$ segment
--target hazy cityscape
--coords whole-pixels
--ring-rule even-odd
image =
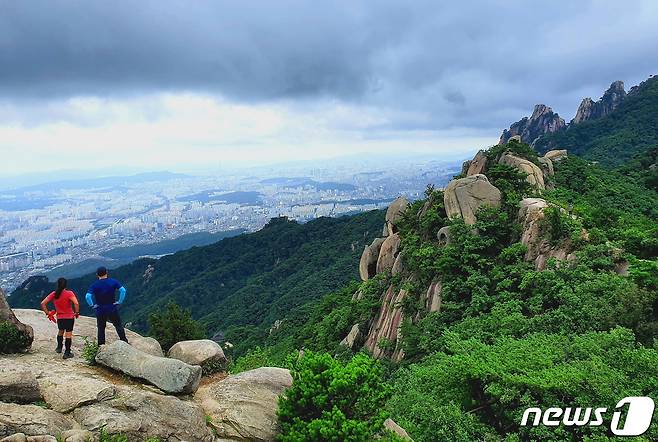
[[[420,197],[428,184],[442,186],[458,171],[460,162],[417,157],[405,160],[385,159],[379,161],[349,160],[329,162],[325,164],[303,164],[243,169],[198,175],[163,172],[142,173],[133,175],[56,181],[0,191],[0,284],[7,290],[11,290],[33,275],[53,273],[77,263],[113,262],[104,254],[114,249],[169,240],[200,232],[254,231],[259,229],[272,217],[283,216],[302,222],[323,216],[337,216],[385,207],[395,196],[404,195],[412,199]]]

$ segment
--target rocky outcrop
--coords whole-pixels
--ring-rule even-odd
[[[292,385],[292,377],[289,371],[281,368],[264,367],[233,375],[221,381],[208,384],[201,387],[195,395],[195,400],[200,403],[210,421],[209,424],[221,440],[260,441],[274,441],[278,430],[276,411],[278,406],[278,396]]]
[[[514,136],[518,135],[523,143],[532,145],[535,140],[544,134],[556,132],[565,128],[566,124],[562,118],[549,107],[542,104],[536,105],[530,118],[526,117],[511,125],[509,129],[504,130],[499,140],[499,144],[505,144]]]
[[[409,204],[407,199],[403,197],[399,197],[391,203],[388,208],[386,214],[385,219],[388,235],[391,235],[397,232],[397,227],[396,225],[402,217],[404,212],[408,208]]]
[[[350,330],[349,334],[339,343],[352,349],[357,341],[361,339],[361,334],[359,324],[354,324]]]
[[[371,245],[365,247],[360,260],[359,267],[360,278],[365,281],[375,276],[377,272],[377,263],[381,247],[384,241],[384,238],[376,238]]]
[[[484,206],[491,206],[496,207],[500,206],[501,200],[501,194],[499,190],[489,182],[486,176],[479,174],[460,179],[452,180],[444,190],[444,204],[447,215],[449,219],[453,220],[459,217],[463,218],[465,223],[471,225],[475,223],[476,219],[475,215],[478,209]]]
[[[571,124],[578,124],[586,121],[593,120],[607,116],[618,107],[627,95],[622,81],[614,81],[599,100],[595,103],[590,97],[584,98],[578,109],[575,117],[571,120]]]
[[[544,270],[549,259],[554,258],[560,261],[575,259],[571,252],[571,245],[569,239],[558,244],[553,244],[549,239],[546,223],[543,222],[545,216],[544,211],[548,206],[545,200],[538,198],[526,198],[521,201],[518,216],[518,220],[522,227],[522,231],[520,242],[526,246],[527,250],[524,259],[534,263],[536,270]]]
[[[499,164],[507,165],[515,168],[526,175],[526,181],[538,189],[545,190],[544,175],[541,169],[536,165],[530,161],[513,155],[509,153],[505,153],[499,160]]]
[[[102,345],[96,357],[96,362],[100,364],[138,379],[143,379],[156,386],[165,392],[175,394],[184,394],[193,393],[198,388],[202,373],[201,367],[190,365],[176,359],[158,357],[150,355],[139,350],[122,341],[116,341],[111,344]]]
[[[29,436],[50,435],[58,435],[63,432],[74,428],[75,422],[69,417],[55,411],[46,409],[35,405],[22,405],[0,402],[0,437],[9,436],[19,432]]]
[[[441,307],[442,299],[442,283],[439,281],[434,281],[429,287],[422,300],[425,306],[426,311],[430,313],[440,311]]]
[[[120,385],[117,389],[117,395],[113,399],[81,407],[73,411],[73,415],[76,421],[85,428],[95,432],[103,428],[110,434],[123,434],[131,441],[143,441],[150,437],[157,437],[163,440],[193,441],[210,442],[215,440],[211,431],[206,425],[204,412],[198,404],[191,401],[181,400],[175,397]]]
[[[389,431],[393,433],[398,437],[404,440],[409,441],[413,441],[409,435],[404,428],[400,427],[396,422],[389,418],[384,421],[384,428]]]
[[[380,250],[376,268],[376,272],[379,273],[392,270],[400,250],[400,237],[398,232],[387,237],[382,244]]]
[[[400,334],[400,327],[402,323],[403,317],[401,302],[408,293],[406,290],[396,290],[391,285],[385,293],[380,310],[369,331],[364,345],[375,358],[386,356],[390,356],[393,360],[398,361],[403,358],[403,350],[398,346]],[[386,348],[385,344],[392,344],[394,348]]]
[[[27,349],[32,344],[34,337],[34,332],[32,328],[28,325],[21,323],[16,317],[14,313],[11,308],[10,308],[6,299],[4,291],[0,288],[0,322],[8,322],[13,325],[17,329],[20,334],[24,336],[27,344]]]
[[[177,359],[190,365],[197,365],[202,366],[206,364],[213,363],[225,364],[227,360],[222,348],[216,342],[206,339],[201,340],[196,340],[182,341],[177,343],[172,346],[168,353],[169,358]]]
[[[0,376],[0,401],[22,404],[34,403],[42,399],[39,385],[35,376],[31,370],[11,368],[4,370]]]
[[[486,153],[482,150],[480,150],[469,163],[469,166],[464,176],[470,176],[479,174],[483,174],[486,172],[487,164],[488,159]]]
[[[450,244],[450,230],[449,226],[444,226],[439,229],[437,233],[437,239],[440,245],[446,245]]]
[[[567,150],[549,150],[543,157],[550,160],[554,163],[559,161],[565,158],[567,158],[568,154],[567,155]]]

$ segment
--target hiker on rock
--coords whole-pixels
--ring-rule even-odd
[[[73,357],[71,351],[72,335],[75,319],[79,317],[80,306],[76,296],[73,291],[67,290],[67,281],[64,277],[57,280],[57,288],[42,300],[41,304],[41,308],[51,322],[56,322],[58,328],[56,353],[62,353],[63,343],[66,347],[62,358],[67,359]],[[49,302],[54,302],[55,310],[49,311],[47,307]]]
[[[97,271],[98,280],[93,284],[89,288],[85,298],[90,307],[94,309],[96,313],[97,323],[97,342],[99,346],[105,344],[105,328],[108,321],[113,324],[119,337],[123,341],[128,342],[126,336],[125,331],[118,312],[118,306],[124,302],[126,294],[126,289],[116,280],[108,277],[108,270],[104,267],[99,267]],[[119,294],[119,300],[116,299],[117,290]]]

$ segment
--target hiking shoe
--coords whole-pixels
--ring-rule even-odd
[[[67,351],[65,351],[63,357],[63,359],[67,359],[75,357],[74,356],[71,352]]]
[[[56,353],[61,353],[62,351],[62,346],[57,346],[55,350]]]

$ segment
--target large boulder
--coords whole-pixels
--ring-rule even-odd
[[[201,340],[191,340],[178,342],[172,346],[168,353],[169,358],[173,358],[184,362],[191,365],[198,365],[203,366],[209,363],[215,363],[224,364],[227,360],[221,347],[216,342],[206,339]]]
[[[545,189],[544,175],[541,169],[536,165],[530,161],[513,155],[506,152],[499,160],[499,164],[507,165],[515,168],[526,175],[526,181],[535,187],[541,190]]]
[[[33,372],[29,370],[20,369],[11,369],[4,371],[0,377],[0,401],[24,404],[33,403],[42,399],[39,385]]]
[[[547,152],[546,152],[544,156],[546,158],[554,162],[560,161],[568,156],[567,150],[551,150]]]
[[[487,162],[487,156],[484,150],[480,150],[471,161],[467,170],[465,176],[470,176],[479,174],[483,174],[486,172]]]
[[[376,272],[379,273],[392,270],[400,250],[400,237],[398,233],[395,233],[386,238],[382,244],[379,252],[379,256],[377,261]]]
[[[209,383],[201,387],[195,395],[195,399],[201,406],[210,420],[210,424],[221,440],[274,441],[278,431],[276,411],[278,407],[278,397],[288,388],[292,385],[292,377],[289,371],[285,369],[268,367],[264,367],[253,370],[246,371],[217,382]]]
[[[57,435],[63,432],[74,428],[75,422],[67,416],[55,411],[46,409],[35,405],[20,405],[0,402],[0,437],[8,436],[18,433],[22,433],[28,436],[51,435]]]
[[[34,339],[34,332],[32,327],[22,323],[18,320],[7,302],[4,291],[0,288],[0,323],[7,322],[17,329],[19,333],[23,338],[24,342],[22,346],[25,349],[30,347]]]
[[[187,364],[179,360],[153,356],[137,349],[122,341],[115,342],[101,346],[96,357],[96,362],[135,378],[143,379],[156,386],[167,393],[180,394],[186,394],[193,393],[198,388],[202,373],[201,367]]]
[[[388,234],[391,235],[397,231],[396,225],[402,217],[404,211],[408,208],[409,204],[408,200],[405,198],[400,196],[390,204],[387,210],[385,218],[386,224],[388,230]]]
[[[74,373],[66,374],[59,373],[57,376],[51,376],[40,380],[41,387],[46,404],[55,411],[66,413],[86,404],[108,400],[115,396],[116,392],[115,386],[109,382],[86,375],[82,375]]]
[[[163,357],[164,353],[159,342],[155,339],[151,337],[136,336],[129,339],[131,345],[136,348],[146,353],[154,356]]]
[[[359,267],[360,276],[363,281],[366,281],[371,278],[374,277],[377,272],[377,262],[382,244],[384,243],[385,238],[376,238],[371,245],[365,247],[360,260]]]
[[[110,400],[95,403],[78,408],[73,411],[73,416],[85,429],[97,432],[103,427],[108,434],[123,434],[131,441],[142,441],[148,438],[158,437],[162,440],[177,441],[191,441],[210,442],[215,440],[210,429],[206,425],[205,414],[199,405],[192,401],[125,386],[117,386],[117,396]]]
[[[452,220],[460,217],[463,218],[465,223],[471,225],[475,223],[476,219],[475,214],[480,207],[487,206],[499,207],[501,203],[501,192],[494,186],[490,183],[485,175],[479,174],[464,178],[452,180],[444,190],[444,204],[447,216]]]

